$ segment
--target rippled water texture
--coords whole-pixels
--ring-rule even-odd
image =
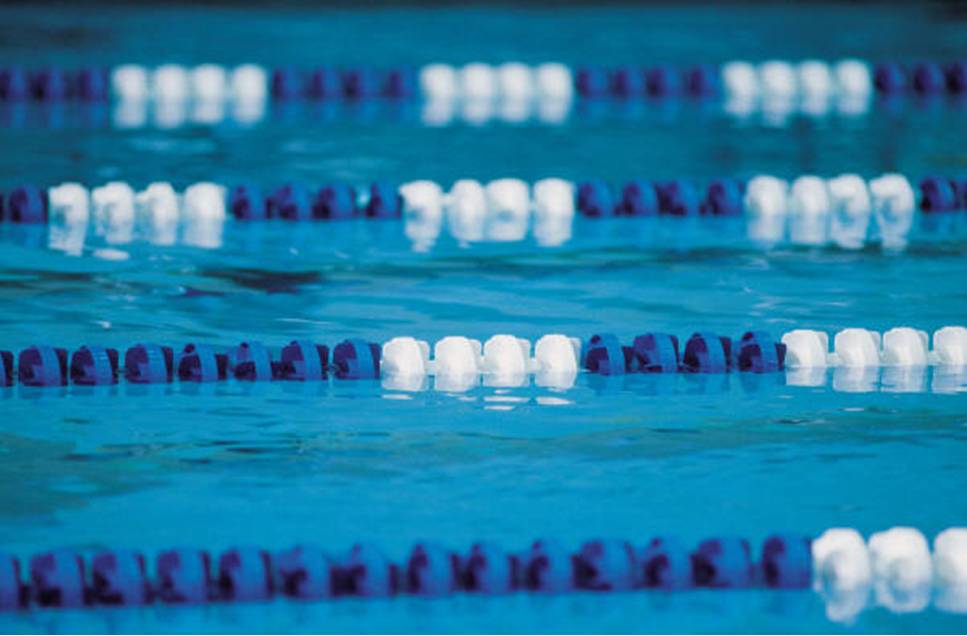
[[[218,549],[240,544],[280,548],[306,540],[339,550],[370,539],[400,559],[415,540],[430,538],[459,550],[484,537],[518,550],[542,535],[573,545],[592,536],[620,536],[642,543],[659,532],[694,541],[713,533],[737,533],[759,542],[774,529],[816,534],[831,525],[853,526],[866,533],[898,524],[916,525],[928,535],[967,521],[967,407],[964,378],[927,376],[905,383],[886,377],[852,386],[827,377],[816,387],[792,386],[783,376],[598,379],[581,377],[572,389],[475,387],[465,393],[395,390],[375,382],[130,388],[101,391],[12,389],[0,392],[0,546],[22,556],[54,546],[160,548],[185,544]],[[126,261],[64,256],[19,239],[0,242],[0,348],[93,343],[123,347],[143,340],[230,345],[252,337],[279,346],[298,336],[331,344],[344,338],[471,336],[616,333],[624,339],[655,329],[686,336],[699,328],[736,336],[751,326],[768,330],[915,327],[929,331],[967,320],[967,246],[961,238],[915,243],[903,253],[753,247],[740,240],[697,241],[692,231],[639,242],[633,221],[582,227],[573,242],[550,250],[523,244],[411,251],[397,223],[228,229],[223,250],[133,246]],[[264,183],[515,177],[703,177],[741,173],[961,173],[967,170],[963,108],[912,104],[851,119],[794,120],[782,128],[681,114],[671,119],[582,119],[568,125],[429,128],[382,119],[339,118],[322,126],[267,121],[251,130],[228,127],[126,130],[0,126],[0,183],[126,180],[133,182],[255,179]],[[133,62],[146,63],[385,64],[439,61],[688,62],[775,58],[951,59],[967,53],[966,15],[953,4],[829,5],[810,7],[714,7],[437,8],[354,10],[108,6],[75,14],[56,7],[3,7],[0,58],[28,65]],[[933,609],[902,616],[876,606],[845,622],[831,622],[817,594],[758,592],[443,599],[17,614],[0,616],[0,628],[11,630],[290,631],[964,631],[964,616]]]

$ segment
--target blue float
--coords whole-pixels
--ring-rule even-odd
[[[210,595],[209,590],[211,581],[210,570],[210,558],[208,554],[199,550],[188,548],[166,550],[159,554],[156,562],[157,584],[157,591],[159,598],[168,603],[181,603],[194,604],[208,602]]]
[[[574,563],[574,577],[577,588],[598,591],[624,591],[632,589],[635,584],[635,558],[633,550],[628,542],[613,540],[594,540],[586,542],[575,556]]]
[[[874,70],[874,84],[879,92],[886,94],[894,94],[906,91],[908,87],[907,71],[899,64],[892,62],[883,62],[875,65]]]
[[[318,381],[326,378],[329,350],[325,345],[317,345],[309,341],[299,340],[291,343],[282,349],[280,361],[280,370],[282,379],[301,381]]]
[[[686,344],[682,360],[684,370],[695,373],[724,373],[730,370],[731,364],[731,340],[726,337],[720,337],[712,333],[694,333],[689,339]]]
[[[491,595],[508,593],[514,590],[516,577],[515,572],[516,560],[496,544],[488,543],[476,543],[472,547],[463,564],[462,575],[465,590]]]
[[[366,216],[371,218],[390,219],[396,219],[401,218],[402,212],[402,198],[398,192],[398,188],[391,184],[383,182],[372,183],[369,192],[370,196],[365,209]]]
[[[73,552],[64,550],[45,553],[32,558],[30,564],[33,598],[38,605],[45,607],[74,608],[83,606],[86,602],[84,578],[84,564],[80,556]]]
[[[610,90],[613,95],[622,98],[634,98],[644,96],[647,91],[644,72],[642,68],[633,66],[623,66],[612,71],[610,77]]]
[[[630,349],[626,350],[620,344],[617,338],[612,334],[599,334],[591,337],[584,355],[583,366],[590,372],[603,375],[623,375],[627,370],[631,353]]]
[[[619,205],[619,214],[627,216],[656,216],[659,212],[659,204],[657,191],[653,183],[647,180],[637,179],[626,183],[622,190],[621,201]]]
[[[342,379],[378,379],[380,375],[380,345],[359,339],[350,339],[337,344],[334,348],[332,354],[332,366],[336,377]]]
[[[766,331],[750,331],[743,334],[738,344],[738,350],[736,356],[738,371],[761,373],[781,371],[784,367],[784,361],[786,353],[786,347],[783,343],[774,341]]]
[[[0,387],[7,386],[12,386],[14,379],[13,363],[14,359],[13,353],[9,351],[0,351]]]
[[[608,96],[609,90],[609,78],[606,70],[597,66],[584,66],[577,69],[574,76],[575,88],[579,95],[586,98],[602,98]]]
[[[3,219],[13,223],[46,223],[48,218],[47,211],[47,193],[32,185],[24,185],[12,189],[7,196]]]
[[[275,577],[281,592],[290,597],[302,599],[314,599],[329,598],[334,594],[333,583],[333,563],[322,549],[310,546],[298,546],[275,555],[272,561],[275,571]]]
[[[775,588],[806,588],[810,586],[812,579],[812,558],[810,540],[806,537],[799,535],[772,535],[764,542],[763,546],[761,566],[764,580],[767,586]]]
[[[943,71],[939,65],[933,62],[922,62],[915,65],[912,74],[912,85],[914,90],[918,93],[925,95],[936,95],[944,92],[946,87],[946,79]]]
[[[40,386],[45,387],[66,386],[68,378],[68,350],[44,345],[30,347],[20,352],[18,359],[18,375],[22,384],[28,386]]]
[[[721,93],[721,70],[711,65],[697,65],[687,69],[685,73],[684,83],[687,93],[694,97],[709,97],[717,95]]]
[[[150,590],[144,557],[139,553],[127,550],[110,550],[95,555],[92,561],[92,594],[98,603],[109,605],[143,605],[150,601]]]
[[[706,197],[701,206],[701,214],[717,216],[737,216],[742,214],[744,209],[742,188],[739,181],[730,178],[714,179],[709,185]]]
[[[106,385],[118,383],[119,352],[115,349],[98,346],[82,346],[72,354],[70,362],[70,376],[72,383],[80,385]]]
[[[575,584],[574,562],[571,554],[558,544],[552,541],[539,540],[533,543],[530,550],[523,558],[523,583],[530,590],[547,593],[560,593],[572,590]]]
[[[73,78],[72,94],[85,101],[102,101],[107,100],[110,94],[108,69],[100,67],[89,67],[78,70]]]
[[[578,185],[576,206],[579,212],[588,217],[613,217],[617,209],[612,191],[608,184],[600,180],[585,181]]]
[[[234,377],[239,380],[252,381],[271,381],[274,377],[273,365],[270,351],[259,341],[250,341],[242,343],[228,352],[228,363]]]
[[[658,197],[660,213],[664,215],[677,216],[692,216],[699,213],[701,205],[699,193],[694,184],[687,180],[678,179],[660,183],[656,186]]]
[[[956,192],[950,180],[936,176],[929,176],[920,181],[921,198],[920,205],[922,212],[949,212],[957,209],[958,205]]]
[[[251,184],[240,184],[231,188],[228,195],[228,207],[233,216],[237,219],[245,221],[260,221],[269,218],[269,211],[266,198],[258,186]]]
[[[638,561],[642,585],[651,588],[659,588],[668,590],[689,588],[692,584],[692,571],[691,556],[688,550],[675,539],[659,537],[652,540],[639,554]]]
[[[947,90],[952,93],[958,95],[967,93],[967,60],[961,60],[950,63],[945,67],[944,71]]]
[[[363,597],[385,597],[396,593],[397,569],[378,548],[369,544],[357,544],[351,550],[345,561],[338,568],[338,580],[337,593]]]
[[[673,335],[662,333],[648,333],[636,337],[632,347],[635,370],[647,373],[676,373],[679,369],[680,363],[678,338]]]
[[[301,70],[293,68],[274,68],[271,77],[271,94],[275,99],[284,100],[298,99],[302,97],[306,94],[305,78]]]
[[[681,94],[683,90],[683,77],[678,69],[668,65],[659,65],[646,70],[646,81],[648,93],[654,97],[666,97],[675,96]]]
[[[0,611],[19,609],[25,604],[25,588],[21,582],[19,561],[14,557],[8,554],[0,553]]]
[[[416,73],[413,68],[407,67],[400,67],[398,68],[391,68],[384,73],[381,84],[381,96],[394,99],[407,99],[416,96],[418,83]]]
[[[742,588],[750,586],[753,580],[753,568],[749,543],[744,539],[728,537],[710,539],[701,543],[692,556],[693,580],[697,586],[717,588]]]
[[[362,67],[344,69],[340,75],[343,96],[350,100],[369,99],[379,96],[381,91],[381,83],[379,75],[372,68]]]
[[[125,354],[125,376],[128,381],[134,383],[168,383],[172,381],[174,364],[174,353],[172,348],[149,343],[142,343],[129,348]]]
[[[315,195],[312,202],[312,216],[317,219],[334,220],[350,219],[357,216],[356,199],[356,194],[352,187],[345,184],[331,184],[322,187]]]
[[[329,68],[316,68],[311,71],[308,82],[308,93],[309,97],[319,100],[332,99],[340,97],[342,93],[342,79],[340,74],[337,70]]]
[[[405,570],[407,590],[411,593],[423,596],[441,596],[451,593],[458,588],[457,573],[457,560],[454,554],[434,544],[418,544],[413,549],[407,562]]]
[[[69,83],[67,77],[61,69],[53,67],[38,70],[30,74],[29,81],[31,96],[36,99],[44,101],[59,101],[65,99],[69,96]]]
[[[236,548],[223,553],[219,560],[219,586],[222,599],[233,601],[257,601],[270,599],[272,592],[272,571],[270,557],[266,551],[255,548]]]
[[[0,99],[11,101],[17,101],[26,99],[29,95],[29,84],[26,72],[20,68],[14,67],[0,69]]]
[[[184,348],[177,363],[179,380],[204,383],[222,380],[227,377],[227,369],[228,363],[227,356],[216,352],[211,345],[189,343]]]
[[[268,198],[268,213],[270,217],[286,219],[292,221],[305,221],[311,219],[312,213],[307,190],[299,183],[290,183],[277,188]]]

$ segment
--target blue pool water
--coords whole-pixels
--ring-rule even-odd
[[[655,534],[674,534],[691,543],[713,534],[740,534],[758,543],[776,529],[816,535],[829,526],[853,526],[865,534],[895,525],[917,526],[928,536],[966,521],[967,378],[931,372],[912,380],[882,375],[858,383],[831,373],[816,387],[795,386],[783,376],[580,378],[571,389],[475,387],[466,392],[403,391],[372,381],[350,383],[137,387],[0,390],[0,547],[23,557],[57,545],[85,550],[124,545],[152,553],[173,545],[286,547],[308,541],[338,550],[368,539],[401,561],[414,541],[430,539],[459,550],[484,537],[518,550],[542,535],[572,546],[597,535],[644,542]],[[626,220],[579,225],[566,244],[548,249],[525,243],[463,247],[444,241],[426,251],[414,251],[397,222],[302,226],[228,227],[220,250],[135,245],[73,257],[46,250],[44,238],[8,231],[0,248],[0,348],[16,350],[40,342],[73,347],[90,342],[123,348],[139,341],[234,343],[254,337],[277,346],[299,337],[332,344],[345,338],[470,336],[617,333],[624,341],[641,332],[712,330],[735,337],[752,327],[770,330],[915,327],[929,331],[966,321],[967,247],[963,219],[922,231],[905,251],[812,249],[754,244],[738,229]],[[856,118],[794,119],[781,126],[680,112],[669,118],[580,118],[558,125],[427,128],[383,118],[338,118],[322,126],[267,119],[254,128],[184,126],[175,130],[0,125],[0,183],[148,181],[350,181],[519,177],[707,177],[732,174],[963,173],[967,170],[961,105],[909,103]],[[829,5],[810,7],[673,7],[278,9],[243,7],[104,7],[78,13],[55,7],[2,7],[1,59],[26,65],[137,62],[311,64],[537,61],[680,62],[775,58],[951,59],[967,53],[966,15],[954,4]],[[954,632],[967,628],[964,615],[933,609],[902,615],[874,605],[854,617],[831,620],[821,597],[810,592],[699,592],[421,599],[14,613],[0,615],[0,629],[14,631],[498,631]]]

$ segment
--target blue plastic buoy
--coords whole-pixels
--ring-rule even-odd
[[[14,357],[12,352],[8,351],[0,351],[0,387],[13,385],[14,377],[13,367]]]
[[[929,176],[920,181],[921,200],[920,205],[921,210],[925,212],[948,212],[957,209],[957,196],[954,188],[949,179],[936,176]]]
[[[685,73],[684,82],[685,88],[688,94],[694,97],[710,97],[720,94],[721,90],[721,72],[719,68],[709,65],[697,65],[687,69]]]
[[[494,543],[476,543],[472,547],[464,562],[462,570],[462,577],[465,590],[487,594],[501,594],[508,593],[514,590],[516,585],[516,560]]]
[[[311,71],[308,82],[308,95],[313,99],[319,100],[328,99],[332,99],[340,97],[342,93],[342,81],[340,73],[337,70],[329,68],[316,68]]]
[[[438,546],[431,544],[418,544],[413,549],[409,557],[405,570],[407,589],[410,593],[426,596],[440,596],[451,593],[457,589],[457,560],[454,554]]]
[[[601,98],[608,96],[609,86],[609,80],[607,71],[601,67],[591,66],[584,66],[577,69],[575,73],[575,88],[577,92],[581,97],[590,98]]]
[[[46,192],[32,185],[24,185],[12,189],[7,196],[3,219],[13,223],[47,223],[47,201]]]
[[[397,580],[398,574],[396,568],[378,548],[368,544],[357,544],[351,550],[345,561],[338,568],[338,579],[337,593],[363,597],[385,597],[394,594],[397,589]]]
[[[922,62],[915,65],[912,74],[912,87],[917,93],[925,95],[936,95],[944,92],[946,87],[946,79],[943,71],[937,63],[931,62]]]
[[[575,580],[577,588],[598,591],[623,591],[633,589],[635,582],[635,558],[633,550],[628,542],[612,540],[593,540],[585,543],[575,557]]]
[[[8,554],[0,553],[0,611],[18,609],[22,608],[25,602],[25,588],[21,582],[20,563],[16,558]]]
[[[674,335],[662,333],[647,333],[636,337],[632,348],[636,370],[647,373],[676,373],[679,369],[680,363],[678,338]]]
[[[383,74],[381,85],[381,96],[392,99],[408,99],[414,97],[417,93],[417,75],[413,68],[409,67],[398,67],[389,69]]]
[[[329,355],[328,347],[324,345],[317,345],[308,341],[301,340],[295,341],[284,347],[281,353],[280,364],[281,375],[283,379],[301,381],[318,381],[326,378]]]
[[[250,184],[240,184],[231,188],[228,197],[228,208],[236,219],[247,221],[259,221],[269,218],[269,212],[266,198],[258,186]]]
[[[745,539],[727,537],[710,539],[701,543],[692,556],[693,580],[697,586],[719,588],[739,588],[748,587],[752,582],[753,569],[749,544]]]
[[[57,101],[65,99],[69,96],[69,83],[67,77],[61,69],[53,67],[38,70],[30,74],[29,81],[31,96],[36,99],[44,101]]]
[[[17,67],[0,69],[0,99],[8,101],[18,101],[26,99],[29,95],[29,84],[26,72],[22,69]]]
[[[161,552],[158,556],[156,564],[158,596],[166,603],[202,603],[209,600],[209,590],[211,583],[209,555],[202,551],[190,548],[179,548]]]
[[[658,197],[660,213],[664,215],[679,216],[692,216],[700,213],[700,197],[697,189],[692,182],[682,179],[678,179],[660,183],[656,186]]]
[[[370,190],[370,196],[365,210],[366,216],[371,218],[392,219],[401,218],[402,212],[402,199],[396,187],[391,184],[382,182],[372,183]]]
[[[110,605],[142,605],[150,601],[150,588],[146,572],[145,560],[142,554],[127,550],[109,550],[95,555],[92,562],[92,594],[98,603]]]
[[[631,351],[625,351],[614,334],[599,334],[591,337],[584,355],[583,366],[590,372],[603,375],[621,375],[627,371]]]
[[[335,376],[341,379],[378,379],[380,375],[380,345],[359,339],[350,339],[337,344],[332,351],[332,364]]]
[[[70,376],[72,383],[80,385],[104,385],[113,384],[118,381],[119,352],[115,349],[96,346],[82,346],[72,354],[70,364]]]
[[[697,373],[726,373],[731,367],[731,340],[726,337],[720,337],[712,333],[694,333],[686,343],[682,359],[683,367],[686,371]]]
[[[691,556],[688,550],[676,540],[672,539],[659,537],[652,540],[641,552],[638,559],[639,569],[641,576],[641,584],[648,588],[677,589],[689,588],[692,584],[692,571]]]
[[[228,353],[229,366],[235,378],[239,380],[254,381],[270,381],[274,378],[273,365],[270,351],[261,342],[255,341],[243,342]]]
[[[610,88],[611,94],[621,98],[633,98],[640,97],[646,94],[647,90],[645,79],[645,74],[643,68],[632,66],[623,66],[612,71],[610,78]]]
[[[41,386],[46,387],[63,386],[67,384],[68,374],[68,352],[64,349],[43,345],[36,345],[21,351],[18,358],[18,375],[22,384],[28,386]]]
[[[174,357],[173,348],[165,347],[150,343],[141,343],[129,348],[125,354],[125,376],[128,381],[134,383],[166,383],[171,382],[173,377]]]
[[[523,583],[530,590],[548,593],[559,593],[573,590],[575,577],[573,556],[556,542],[540,540],[533,543],[530,550],[523,558]]]
[[[654,97],[667,97],[676,96],[682,93],[683,87],[683,79],[679,70],[673,66],[667,65],[660,65],[647,69],[645,74],[648,93]]]
[[[290,597],[302,599],[319,599],[333,597],[333,562],[321,549],[311,546],[298,546],[289,550],[277,554],[272,561],[280,591]]]
[[[83,560],[78,554],[68,551],[55,551],[35,556],[31,559],[30,568],[34,600],[43,607],[75,608],[83,606],[86,601],[85,593]]]
[[[743,334],[738,344],[738,351],[736,355],[738,370],[758,373],[775,372],[783,369],[786,351],[786,347],[783,343],[774,341],[766,331],[750,331]]]
[[[219,560],[219,587],[222,599],[233,601],[256,601],[269,599],[272,594],[272,571],[270,557],[266,551],[255,548],[236,548],[223,553]]]
[[[592,217],[609,217],[614,216],[616,209],[615,199],[610,186],[601,180],[584,181],[578,185],[576,206],[579,212],[585,216]]]
[[[225,379],[227,375],[227,356],[216,352],[214,348],[209,345],[191,343],[185,346],[179,358],[177,367],[179,379],[183,381],[200,382],[213,382]]]
[[[279,187],[268,197],[268,204],[269,216],[294,221],[303,221],[311,219],[311,209],[308,192],[300,183],[290,183]]]
[[[877,63],[874,67],[874,85],[879,92],[888,95],[900,93],[906,91],[908,87],[907,71],[900,64],[892,62]]]
[[[345,98],[352,100],[371,99],[380,95],[381,89],[381,84],[380,77],[374,69],[365,67],[357,67],[343,70],[340,74],[341,79],[342,93]]]
[[[107,69],[102,67],[87,67],[77,71],[73,78],[73,82],[72,93],[81,100],[94,102],[108,99],[110,93],[109,86],[109,74]]]
[[[626,183],[622,190],[621,201],[619,205],[619,214],[627,216],[656,216],[659,212],[659,202],[656,188],[652,182],[640,178]]]
[[[273,70],[271,78],[271,93],[273,97],[278,100],[287,100],[298,99],[304,97],[306,93],[305,79],[302,71],[298,69],[286,67],[287,68],[277,68]]]
[[[322,187],[315,195],[312,202],[312,216],[317,219],[336,220],[352,219],[357,215],[356,194],[352,187],[345,184],[331,184]]]
[[[701,205],[701,214],[717,216],[737,216],[743,213],[743,196],[741,184],[736,179],[726,178],[714,179],[709,185],[705,199]]]
[[[944,69],[946,87],[949,92],[956,95],[967,93],[967,60],[961,60],[947,64]]]
[[[775,588],[806,588],[810,586],[812,579],[812,559],[810,541],[807,537],[796,535],[772,535],[764,542],[763,546],[761,566],[764,580],[767,586]]]

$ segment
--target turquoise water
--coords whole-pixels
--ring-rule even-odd
[[[815,534],[839,524],[867,533],[904,523],[929,535],[966,521],[967,379],[930,374],[910,382],[886,375],[858,385],[830,375],[819,387],[795,386],[778,376],[580,378],[571,389],[477,387],[465,393],[396,391],[377,382],[296,384],[43,389],[0,390],[0,546],[22,557],[53,546],[162,548],[186,544],[213,549],[254,544],[274,549],[309,540],[337,551],[369,539],[400,560],[416,540],[432,539],[456,550],[486,538],[518,550],[544,535],[574,546],[593,536],[626,537],[642,545],[654,534],[675,534],[690,542],[715,534],[738,533],[758,542],[775,529]],[[5,235],[0,252],[0,348],[15,350],[39,342],[75,347],[88,342],[121,347],[148,339],[176,346],[195,341],[229,345],[254,337],[277,346],[299,336],[330,344],[346,338],[471,336],[616,333],[624,339],[658,329],[686,336],[700,327],[735,336],[751,326],[768,330],[915,327],[927,330],[965,322],[967,261],[962,222],[923,230],[903,253],[751,245],[740,230],[669,223],[657,228],[630,221],[580,225],[572,241],[552,249],[527,243],[464,248],[443,242],[427,252],[413,252],[398,223],[249,227],[229,226],[220,250],[125,245],[126,260],[62,256],[24,233]],[[912,175],[967,172],[961,107],[909,104],[856,119],[796,120],[778,127],[681,114],[672,120],[584,119],[562,126],[424,128],[385,120],[340,119],[323,127],[264,122],[255,129],[185,127],[174,131],[0,127],[0,183],[127,180],[133,183],[256,180],[264,183],[515,177],[661,177],[899,171]],[[0,57],[25,64],[100,62],[422,63],[430,61],[670,61],[857,56],[872,59],[949,59],[967,52],[967,29],[953,4],[760,8],[712,7],[441,8],[349,10],[108,6],[76,15],[60,8],[0,8],[9,32],[0,42]],[[808,592],[751,591],[428,599],[19,613],[0,616],[0,628],[13,631],[964,631],[965,616],[932,609],[904,616],[876,606],[845,622],[829,620],[821,597]]]

